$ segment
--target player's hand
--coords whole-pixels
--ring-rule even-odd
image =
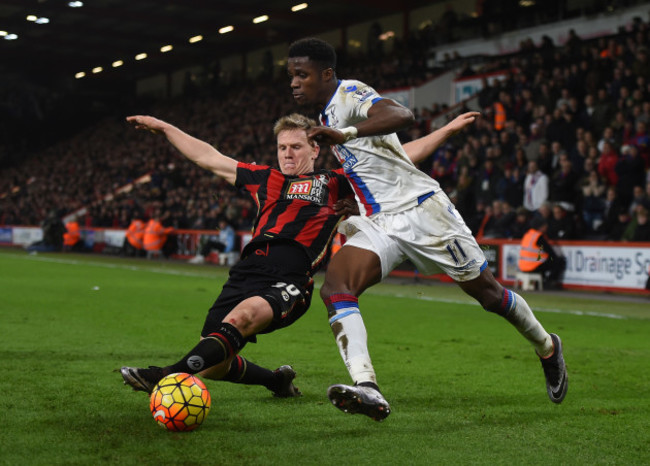
[[[335,129],[323,126],[319,126],[311,129],[308,133],[308,137],[314,139],[320,144],[330,145],[334,145],[343,144],[345,141],[345,135],[341,132]]]
[[[340,199],[335,203],[333,207],[336,215],[345,216],[356,215],[360,214],[357,202],[352,199]]]
[[[480,116],[480,112],[467,112],[458,116],[453,120],[446,125],[446,128],[453,134],[458,132],[475,122],[478,117]]]
[[[134,124],[136,129],[140,129],[147,130],[153,133],[162,133],[168,124],[162,121],[150,116],[138,115],[133,116],[129,116],[126,118],[127,122]]]

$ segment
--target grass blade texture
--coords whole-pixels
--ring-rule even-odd
[[[0,254],[1,413],[0,464],[186,464],[263,465],[420,464],[650,464],[650,300],[569,292],[524,294],[545,328],[562,336],[570,380],[568,396],[560,406],[547,399],[541,366],[529,344],[502,318],[484,311],[455,286],[395,281],[371,288],[360,300],[379,383],[394,412],[383,424],[362,416],[347,416],[331,406],[325,394],[329,384],[350,382],[328,326],[325,308],[316,295],[311,310],[291,328],[259,337],[258,343],[247,345],[242,354],[249,360],[273,369],[285,363],[295,366],[303,398],[277,400],[265,388],[206,381],[212,396],[212,411],[202,426],[192,433],[172,433],[158,427],[148,411],[148,396],[124,386],[117,370],[123,365],[165,365],[175,362],[196,343],[205,316],[227,277],[227,269],[163,261],[131,260],[92,255],[56,254],[27,255],[24,251],[1,249]]]

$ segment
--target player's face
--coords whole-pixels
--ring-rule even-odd
[[[310,144],[305,131],[300,129],[282,130],[277,137],[277,153],[279,166],[282,173],[286,175],[298,175],[312,172],[314,169],[314,164],[319,152],[319,146],[314,143]]]
[[[326,85],[329,78],[333,73],[331,69],[321,70],[319,66],[313,62],[307,57],[293,57],[288,59],[288,73],[291,80],[290,84],[295,101],[300,105],[312,105],[316,104],[325,105],[329,99],[328,91]]]

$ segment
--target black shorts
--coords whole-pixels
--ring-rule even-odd
[[[306,312],[310,305],[313,289],[313,280],[310,275],[311,267],[310,261],[301,246],[288,243],[275,244],[263,243],[231,268],[229,278],[224,285],[221,293],[208,312],[201,335],[204,337],[218,330],[225,317],[242,301],[251,297],[260,296],[270,304],[273,311],[273,321],[259,333],[269,333],[292,324]],[[250,336],[247,341],[256,342],[255,336]]]

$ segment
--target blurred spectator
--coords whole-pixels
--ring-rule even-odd
[[[480,239],[482,231],[481,228],[484,222],[488,220],[491,215],[492,211],[491,205],[480,199],[477,199],[476,204],[476,209],[474,215],[466,218],[466,222],[472,233],[477,239]]]
[[[623,205],[628,205],[632,202],[633,194],[633,190],[635,186],[643,186],[645,182],[645,168],[644,163],[638,154],[638,149],[634,146],[623,146],[621,149],[621,155],[617,161],[615,166],[615,170],[617,178],[617,195]]]
[[[526,152],[520,147],[515,150],[515,155],[513,163],[513,169],[517,171],[516,176],[522,180],[522,184],[527,171],[528,165],[528,161]]]
[[[443,190],[448,193],[453,190],[454,184],[455,184],[454,175],[456,167],[455,155],[452,147],[442,147],[435,153],[431,173],[431,177],[437,180]]]
[[[567,154],[562,152],[559,159],[559,167],[554,174],[550,182],[550,200],[554,202],[561,202],[573,209],[575,209],[577,194],[578,196],[578,175],[574,170],[571,162]]]
[[[615,218],[613,222],[608,226],[606,239],[616,241],[621,241],[626,230],[632,218],[628,211],[625,207],[617,207],[617,210],[615,212]]]
[[[567,240],[576,239],[576,222],[571,214],[563,203],[558,203],[553,205],[552,210],[552,215],[548,222],[548,234],[549,238],[557,240]]]
[[[602,134],[609,123],[613,118],[614,114],[614,107],[604,88],[600,88],[597,92],[597,98],[595,101],[591,118],[593,132],[596,134]]]
[[[528,170],[524,182],[524,191],[523,206],[529,211],[534,212],[548,199],[549,191],[549,178],[539,169],[536,161],[532,160],[528,164]]]
[[[634,134],[628,134],[632,131],[624,131],[623,136],[625,145],[626,143],[636,148],[639,156],[643,162],[645,170],[646,169],[650,168],[650,137],[647,132],[647,126],[648,122],[642,120],[638,120],[635,124],[635,130]]]
[[[568,145],[572,132],[576,132],[572,124],[568,119],[566,114],[561,109],[557,108],[553,110],[552,117],[550,117],[546,126],[546,139],[551,143],[557,142],[563,146]]]
[[[601,138],[598,142],[597,147],[600,152],[604,151],[604,146],[605,142],[609,142],[612,147],[616,146],[616,140],[614,136],[614,132],[613,128],[608,126],[604,130]]]
[[[41,224],[43,239],[39,241],[31,244],[25,249],[30,252],[50,252],[61,251],[63,244],[63,236],[65,232],[65,227],[56,210],[52,210]]]
[[[534,159],[536,162],[538,169],[548,177],[552,176],[553,170],[552,164],[553,158],[550,148],[551,144],[545,141],[544,141],[539,145],[539,150],[537,155]]]
[[[496,190],[501,174],[499,170],[496,166],[493,159],[489,158],[484,161],[483,167],[479,169],[477,176],[477,182],[475,186],[477,190],[476,195],[477,199],[480,199],[487,203],[491,203],[497,197]]]
[[[219,232],[216,236],[208,236],[201,246],[196,256],[188,261],[195,264],[203,264],[211,252],[215,250],[219,252],[219,263],[222,265],[233,265],[237,260],[238,254],[235,249],[236,243],[236,234],[234,228],[223,218],[219,220]]]
[[[638,47],[636,52],[636,56],[633,64],[632,65],[632,70],[635,76],[640,76],[646,79],[646,80],[650,80],[650,61],[648,57],[648,53],[647,44],[643,44]]]
[[[650,199],[644,190],[643,186],[638,185],[633,187],[633,196],[628,210],[629,210],[630,215],[633,215],[636,209],[639,204],[643,204],[646,200]]]
[[[455,197],[454,202],[457,209],[464,219],[471,219],[476,213],[476,190],[474,184],[474,179],[472,176],[468,166],[464,166],[460,168],[455,193],[452,197]]]
[[[568,33],[568,37],[564,45],[566,49],[566,53],[570,60],[576,60],[579,56],[581,47],[583,42],[574,29],[570,29]]]
[[[616,163],[618,162],[618,155],[615,151],[613,145],[606,140],[603,145],[603,149],[598,164],[598,172],[605,182],[607,186],[616,186],[618,181],[618,177],[615,170]]]
[[[603,223],[598,231],[604,235],[605,239],[612,240],[620,240],[620,239],[625,228],[622,224],[626,225],[629,220],[629,214],[626,208],[619,200],[616,193],[616,187],[610,186],[606,188],[606,192],[604,202],[603,219]]]
[[[510,233],[511,238],[517,239],[522,238],[525,233],[530,229],[530,225],[529,212],[523,207],[518,207],[515,212],[516,215],[514,221],[510,226]]]
[[[604,196],[606,187],[602,182],[596,170],[592,169],[587,176],[582,180],[581,191],[582,196],[581,203],[583,219],[588,233],[595,233],[604,222],[605,208],[605,201]]]
[[[507,162],[504,166],[503,176],[497,181],[496,192],[497,198],[509,204],[510,206],[517,207],[521,205],[523,201],[524,185],[524,181],[525,177],[519,174],[519,168],[515,169],[513,164],[511,162]]]
[[[650,201],[646,200],[636,206],[633,218],[632,218],[620,239],[627,241],[650,242],[650,222],[649,218],[650,208]]]
[[[516,215],[512,210],[511,206],[505,202],[498,200],[494,200],[489,214],[485,217],[478,235],[483,238],[508,238],[510,226],[514,221]]]

